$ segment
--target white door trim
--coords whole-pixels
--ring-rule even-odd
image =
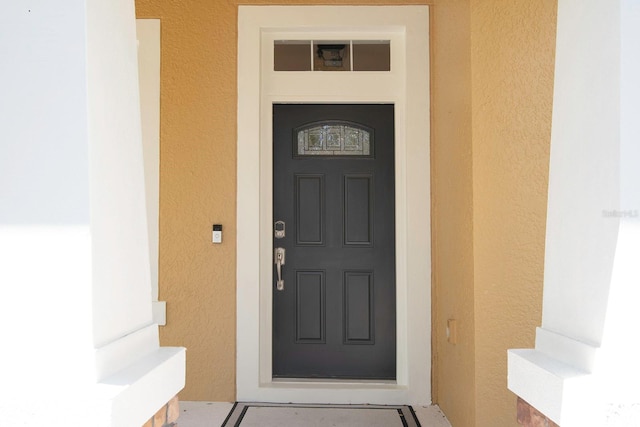
[[[237,401],[254,401],[316,403],[429,404],[431,400],[430,385],[431,354],[430,343],[431,320],[430,275],[429,73],[428,6],[240,6],[238,16],[238,77],[237,310]],[[271,105],[275,102],[343,102],[366,103],[386,102],[395,104],[396,160],[397,382],[392,382],[273,381],[271,377],[272,221],[272,139]],[[273,39],[391,39],[391,73],[352,72],[273,72]]]

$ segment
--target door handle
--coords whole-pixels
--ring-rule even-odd
[[[276,266],[277,274],[277,278],[276,287],[278,291],[284,290],[284,281],[282,278],[282,267],[285,263],[285,248],[279,247],[274,249],[274,262]]]

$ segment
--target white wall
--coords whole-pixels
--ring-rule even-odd
[[[620,94],[619,27],[619,2],[611,2],[605,7],[593,7],[594,1],[564,0],[559,3],[549,184],[543,304],[543,327],[597,345],[601,340],[606,307],[602,302],[607,298],[617,231],[617,219],[603,217],[603,211],[619,209],[619,146],[620,142],[619,111]]]
[[[91,199],[91,221],[93,241],[94,320],[94,339],[96,346],[101,346],[152,322],[150,301],[151,295],[148,242],[141,134],[137,62],[137,48],[134,3],[129,0],[114,0],[107,2],[93,0],[86,3],[87,21],[87,59],[86,66],[88,90],[87,108],[90,149]]]
[[[91,256],[88,129],[86,100],[88,95],[86,71],[86,41],[84,8],[72,3],[56,4],[44,1],[28,3],[6,2],[0,7],[0,139],[0,281],[3,296],[0,300],[0,319],[3,346],[0,369],[3,386],[1,393],[15,394],[10,399],[50,392],[47,387],[66,379],[77,383],[93,373],[92,361],[75,359],[71,354],[92,349],[91,288]],[[37,378],[51,379],[40,387],[36,387]],[[46,363],[41,362],[45,355],[50,358]]]
[[[559,4],[546,244],[542,327],[537,329],[535,350],[509,350],[509,388],[562,426],[584,425],[593,426],[618,425],[628,412],[640,406],[640,391],[637,386],[640,376],[640,346],[636,338],[640,315],[637,304],[640,299],[640,170],[640,61],[637,54],[640,50],[640,4],[633,0],[615,0],[606,4],[593,0],[560,0]]]
[[[618,238],[615,251],[610,289],[607,301],[607,315],[605,323],[601,357],[596,367],[606,378],[606,391],[609,401],[626,406],[636,404],[636,414],[640,416],[640,389],[637,384],[640,379],[640,342],[637,338],[637,327],[640,323],[640,311],[637,306],[640,298],[640,172],[640,68],[640,3],[633,0],[621,0],[620,5],[620,110],[619,179],[620,201],[618,210],[619,220]]]
[[[139,104],[134,6],[133,0],[76,0],[62,3],[37,0],[28,2],[4,2],[0,7],[0,222],[0,281],[3,291],[0,306],[3,345],[0,360],[0,417],[6,425],[140,425],[184,386],[184,349],[159,348],[157,326],[152,324],[150,278]]]
[[[2,57],[0,64],[0,208],[0,225],[25,225],[48,224],[65,225],[89,225],[89,211],[88,162],[86,108],[85,41],[83,10],[68,2],[54,6],[44,1],[26,3],[4,2],[0,15],[0,53]],[[59,19],[50,19],[55,12]]]
[[[620,79],[621,83],[620,102],[620,117],[621,129],[620,133],[621,153],[621,195],[620,206],[622,210],[640,210],[640,190],[638,161],[640,160],[640,119],[640,86],[639,82],[640,70],[640,55],[638,55],[638,45],[640,41],[640,5],[637,1],[629,0],[622,0],[620,16],[621,20],[621,69]]]

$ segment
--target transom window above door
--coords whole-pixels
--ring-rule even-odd
[[[390,71],[390,40],[274,40],[274,71]]]

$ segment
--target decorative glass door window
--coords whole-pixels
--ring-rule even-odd
[[[373,135],[371,130],[362,127],[358,127],[353,124],[342,122],[329,122],[331,123],[313,124],[306,127],[297,129],[294,132],[296,135],[294,151],[295,156],[355,156],[372,157],[373,153]]]
[[[390,71],[390,40],[344,40],[340,41],[332,40],[274,40],[274,71]]]

